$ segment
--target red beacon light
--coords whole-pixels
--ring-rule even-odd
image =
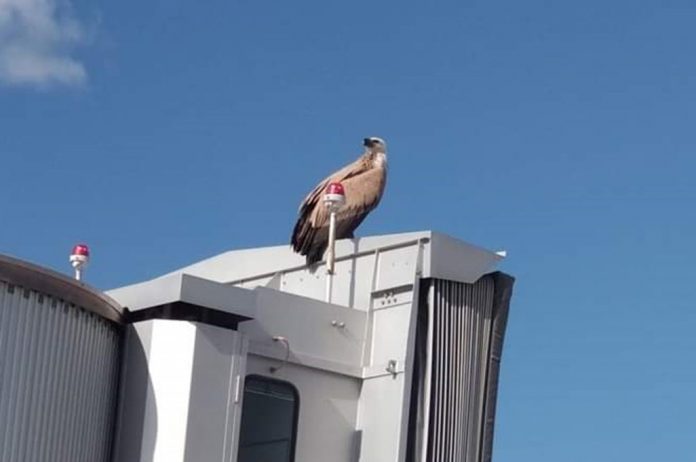
[[[327,208],[333,211],[337,211],[340,207],[344,205],[346,200],[345,195],[345,191],[343,185],[339,182],[332,182],[327,186],[323,201]]]
[[[87,265],[89,261],[90,253],[89,247],[85,244],[78,244],[73,247],[69,260],[72,266],[75,270],[75,280],[81,280],[83,268]]]
[[[338,182],[333,182],[328,185],[327,189],[327,193],[330,194],[336,194],[344,196],[345,195],[345,191],[343,186],[342,183]]]
[[[323,202],[329,214],[329,223],[328,252],[326,262],[327,275],[326,298],[327,302],[331,302],[332,285],[335,263],[336,218],[337,213],[346,202],[345,191],[343,185],[339,182],[332,182],[327,187],[323,198]]]

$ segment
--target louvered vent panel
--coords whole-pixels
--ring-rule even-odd
[[[430,393],[430,430],[428,450],[428,460],[434,462],[472,462],[480,460],[482,435],[484,424],[484,408],[491,339],[492,315],[495,287],[492,277],[483,277],[475,285],[441,280],[432,280],[431,294],[432,312],[432,356]]]
[[[119,333],[115,325],[88,311],[32,290],[0,282],[0,462],[109,462],[117,390]]]

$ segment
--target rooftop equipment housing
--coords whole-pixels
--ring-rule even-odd
[[[499,364],[513,281],[512,277],[493,271],[501,256],[439,233],[427,231],[337,241],[332,297],[325,302],[326,273],[323,262],[311,269],[286,246],[230,251],[152,280],[107,292],[126,309],[127,321],[115,461],[322,461],[327,462],[490,461]]]

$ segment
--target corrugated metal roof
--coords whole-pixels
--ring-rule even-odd
[[[10,284],[17,285],[47,294],[60,294],[61,299],[81,307],[112,321],[121,322],[123,310],[118,303],[98,290],[91,287],[83,282],[77,281],[61,273],[4,255],[0,255],[0,280]]]

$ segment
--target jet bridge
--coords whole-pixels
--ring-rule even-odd
[[[494,270],[501,256],[436,232],[427,231],[337,241],[333,291],[326,300],[327,273],[322,263],[312,269],[286,246],[230,251],[186,267],[156,279],[106,292],[126,309],[127,328],[115,457],[115,461],[189,461],[292,462],[479,461],[490,460],[499,363],[513,279]]]
[[[477,462],[490,461],[499,366],[513,279],[495,270],[501,256],[439,233],[428,231],[338,241],[331,291],[327,294],[327,274],[323,261],[311,269],[287,246],[230,251],[151,280],[101,293],[80,281],[13,258],[0,256],[0,440],[0,459],[4,462],[44,461],[137,462]]]

